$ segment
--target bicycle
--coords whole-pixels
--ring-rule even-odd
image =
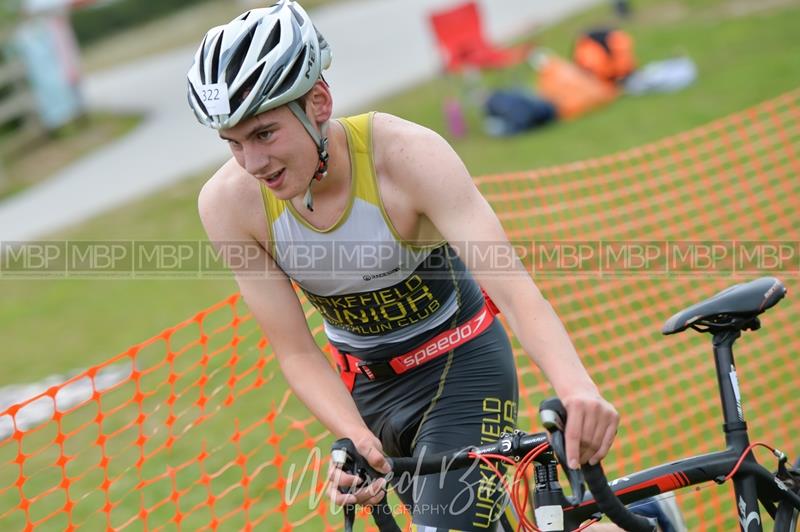
[[[787,292],[785,286],[777,278],[765,277],[750,282],[737,284],[675,314],[663,325],[662,334],[669,335],[690,329],[711,334],[727,446],[725,450],[682,459],[624,476],[608,483],[600,463],[595,466],[582,465],[580,472],[566,468],[563,429],[567,414],[558,399],[547,399],[540,404],[540,416],[547,432],[529,434],[519,431],[504,435],[493,443],[417,458],[392,456],[388,459],[394,474],[405,473],[419,475],[438,473],[444,462],[452,469],[469,467],[477,462],[494,459],[518,465],[512,488],[503,481],[518,512],[523,530],[562,531],[584,528],[604,515],[623,529],[642,532],[656,530],[654,521],[634,514],[624,505],[682,488],[712,481],[720,484],[732,479],[740,530],[747,532],[763,530],[759,507],[759,502],[774,521],[774,531],[800,530],[800,460],[789,467],[785,453],[761,443],[750,443],[736,374],[732,347],[743,331],[760,329],[759,315],[779,302]],[[333,443],[332,456],[334,464],[368,482],[380,477],[356,451],[352,441],[344,439]],[[384,498],[378,510],[372,514],[381,532],[400,531]],[[759,445],[769,448],[778,460],[777,471],[771,472],[757,462],[751,450]],[[527,486],[522,489],[525,468],[534,464],[535,487],[531,498]],[[558,481],[558,465],[566,472],[573,493],[566,497]],[[352,530],[354,510],[345,508],[345,531]],[[536,524],[524,513],[529,501],[532,507]]]

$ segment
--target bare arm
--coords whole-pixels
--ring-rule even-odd
[[[213,188],[205,187],[199,198],[199,211],[208,236],[234,273],[242,295],[273,349],[282,370],[292,389],[322,423],[339,437],[367,430],[348,392],[313,339],[299,301],[289,280],[259,243],[236,223],[235,215],[223,207]],[[236,247],[247,246],[246,254]]]
[[[618,417],[616,411],[602,397],[583,365],[561,321],[550,304],[543,296],[516,256],[496,215],[475,186],[466,168],[447,142],[431,131],[406,123],[395,125],[401,131],[403,150],[394,150],[387,157],[387,170],[403,177],[405,184],[400,186],[408,193],[421,215],[428,217],[445,238],[457,251],[477,280],[498,306],[525,350],[542,370],[569,411],[567,433],[568,456],[572,464],[597,461],[607,453],[616,432]],[[501,266],[494,257],[516,257],[513,261]]]
[[[315,342],[307,324],[302,308],[290,281],[256,239],[243,228],[236,218],[241,211],[225,206],[242,205],[225,193],[224,186],[209,182],[201,193],[198,204],[200,215],[209,238],[234,273],[241,292],[251,312],[271,344],[285,378],[296,395],[327,428],[338,437],[350,437],[375,468],[383,470],[388,468],[382,455],[380,443],[364,423],[349,393]],[[333,491],[338,496],[337,503],[370,503],[383,486],[378,483],[362,493],[346,497]],[[356,478],[344,477],[336,481],[343,485],[354,482]],[[247,253],[242,253],[236,246],[247,246]],[[240,256],[247,256],[247,261],[239,260]]]

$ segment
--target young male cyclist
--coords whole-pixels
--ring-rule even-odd
[[[188,102],[199,120],[228,142],[233,156],[201,189],[198,208],[208,236],[224,254],[232,255],[235,246],[250,245],[248,262],[229,260],[244,298],[273,347],[283,373],[295,393],[335,436],[350,438],[375,469],[387,471],[384,455],[406,455],[435,452],[496,438],[516,425],[516,375],[510,343],[479,286],[488,293],[525,349],[549,380],[568,410],[567,453],[573,467],[604,458],[616,433],[619,415],[600,393],[582,365],[561,322],[518,261],[499,273],[490,257],[514,254],[496,215],[474,185],[461,160],[440,136],[418,125],[380,112],[332,120],[332,95],[320,72],[330,64],[331,51],[302,8],[292,0],[283,0],[274,6],[250,11],[227,24],[209,30],[189,72]],[[497,525],[500,491],[485,473],[477,469],[464,478],[459,471],[416,480],[412,489],[397,489],[402,500],[413,509],[413,522],[422,529],[491,530]],[[337,376],[311,335],[292,282],[296,282],[321,315],[340,370]],[[383,480],[344,496],[336,487],[355,484],[356,478],[341,474],[330,492],[335,503],[375,504],[383,495]]]

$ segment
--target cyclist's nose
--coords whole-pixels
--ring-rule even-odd
[[[250,174],[256,176],[263,175],[268,170],[270,162],[270,156],[265,149],[251,148],[245,148],[243,153],[244,157],[244,169]]]

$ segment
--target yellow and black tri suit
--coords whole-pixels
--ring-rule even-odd
[[[466,322],[485,305],[481,290],[457,255],[445,241],[422,246],[405,241],[394,228],[381,201],[372,155],[372,113],[339,119],[346,132],[352,171],[350,199],[342,216],[330,228],[318,229],[309,224],[290,202],[279,200],[262,187],[270,240],[269,253],[285,273],[297,283],[322,316],[327,337],[338,350],[368,361],[381,361],[405,353],[445,331]],[[513,430],[516,422],[517,384],[512,350],[502,327],[496,319],[485,332],[446,354],[402,375],[370,381],[363,375],[356,375],[352,395],[365,422],[381,440],[388,455],[403,456],[442,451],[497,439],[501,432]],[[495,530],[500,511],[501,490],[486,472],[477,469],[465,476],[462,470],[415,479],[415,489],[396,489],[403,502],[413,508],[413,523],[424,530]]]

